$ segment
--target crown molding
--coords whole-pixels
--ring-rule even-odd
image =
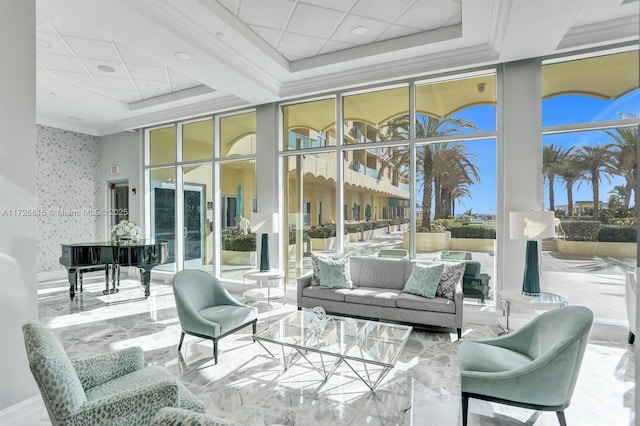
[[[362,46],[357,46],[345,49],[295,61],[291,63],[291,72],[293,73],[320,68],[330,65],[367,58],[377,55],[381,55],[417,47],[428,46],[432,44],[462,38],[462,25],[458,24],[433,30],[377,42]]]
[[[135,111],[143,109],[167,105],[167,104],[188,99],[196,96],[212,94],[217,91],[205,85],[200,85],[178,91],[156,96],[151,98],[147,98],[140,101],[129,103],[129,111]]]
[[[635,40],[639,38],[640,25],[638,15],[636,15],[608,21],[575,27],[569,30],[558,46],[558,49],[568,49],[582,47],[595,44],[609,44],[614,41]]]
[[[183,120],[191,118],[238,108],[245,107],[249,105],[246,101],[233,95],[230,95],[218,98],[206,100],[179,107],[175,107],[165,110],[143,115],[128,119],[122,120],[116,122],[117,131],[124,131],[137,129],[165,123]]]
[[[496,2],[494,5],[489,31],[489,42],[496,52],[501,52],[504,41],[508,23],[508,19],[511,12],[512,4],[512,0],[506,0],[504,1]]]
[[[299,80],[283,84],[281,98],[288,98],[367,84],[373,84],[377,82],[395,80],[424,75],[435,72],[444,72],[471,66],[477,67],[497,61],[499,56],[493,48],[487,45],[481,45],[457,49],[445,52],[389,62],[381,64],[375,67],[365,67],[331,73]]]

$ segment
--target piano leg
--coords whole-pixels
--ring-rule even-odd
[[[69,269],[68,272],[68,278],[70,286],[69,291],[69,295],[71,300],[73,300],[75,296],[75,291],[77,287],[77,277],[76,270],[74,269]]]
[[[110,265],[105,265],[105,277],[106,289],[108,293],[109,274],[110,272]]]
[[[151,269],[152,267],[148,268],[140,268],[140,275],[141,273],[140,281],[143,286],[144,284],[145,290],[145,298],[148,298],[150,294],[150,285]]]
[[[119,291],[119,287],[120,283],[119,281],[120,275],[120,264],[114,264],[113,266],[112,287],[114,291],[115,292]],[[116,287],[117,285],[118,289],[116,291]]]

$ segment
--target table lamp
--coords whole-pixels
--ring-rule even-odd
[[[253,212],[251,220],[251,230],[256,234],[262,234],[260,261],[260,272],[266,272],[270,271],[269,250],[268,234],[278,232],[278,214],[273,212],[261,212],[257,213]]]
[[[536,296],[540,295],[540,275],[538,253],[538,240],[555,237],[554,211],[516,211],[510,213],[510,235],[511,239],[527,239],[524,274],[522,291],[523,295]]]

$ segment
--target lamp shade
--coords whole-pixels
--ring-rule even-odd
[[[555,217],[553,211],[516,211],[510,213],[510,235],[511,239],[540,240],[546,238],[551,238],[555,236],[555,225],[554,221]]]
[[[278,214],[273,212],[253,212],[251,218],[251,229],[253,233],[272,234],[278,232]]]

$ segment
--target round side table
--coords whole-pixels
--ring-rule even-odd
[[[503,330],[499,335],[510,333],[510,319],[512,310],[516,309],[520,312],[532,312],[535,314],[568,305],[567,297],[554,293],[542,291],[538,296],[530,296],[522,294],[521,290],[511,289],[500,291],[498,298],[503,307],[503,315],[506,319],[506,324],[503,326],[498,320],[497,325]]]
[[[253,269],[243,273],[243,284],[246,284],[246,280],[255,281],[259,287],[250,289],[243,291],[243,299],[246,301],[266,301],[269,309],[271,309],[271,299],[283,299],[283,306],[286,302],[286,292],[284,285],[285,274],[283,270],[279,269],[272,269],[263,273],[258,269]],[[280,281],[284,282],[281,288]]]

